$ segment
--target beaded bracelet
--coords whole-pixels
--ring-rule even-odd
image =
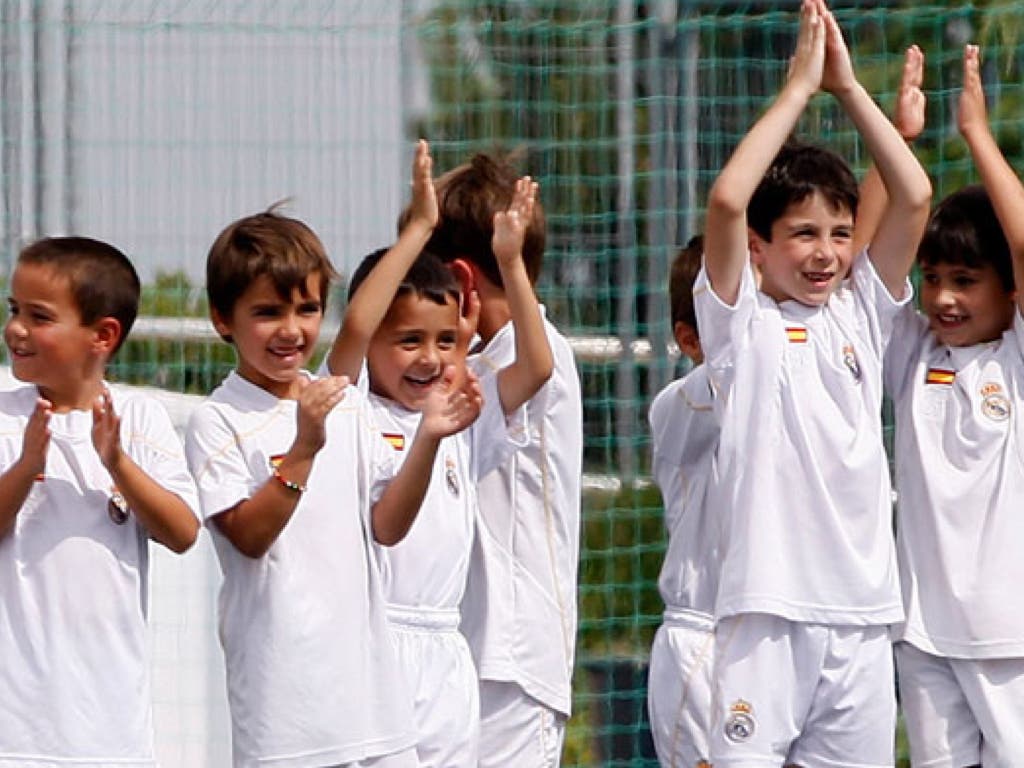
[[[288,480],[281,475],[279,468],[274,467],[272,475],[275,480],[281,485],[288,490],[298,494],[302,494],[307,490],[306,486],[293,481]]]

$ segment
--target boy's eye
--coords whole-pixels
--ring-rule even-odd
[[[279,313],[279,308],[272,306],[258,306],[253,308],[253,315],[259,317],[276,317]]]
[[[445,349],[449,349],[455,346],[457,341],[457,334],[453,332],[451,333],[446,333],[439,336],[438,341],[439,346]]]
[[[978,281],[972,276],[964,274],[965,275],[957,275],[954,279],[954,284],[959,287],[968,287],[973,285]]]
[[[938,276],[934,273],[930,272],[923,272],[922,275],[922,280],[925,284],[934,285],[939,282]]]
[[[307,302],[303,302],[298,308],[300,313],[306,315],[311,315],[320,314],[321,310],[321,304],[317,301],[311,301]]]
[[[853,234],[852,229],[846,228],[841,228],[833,231],[833,237],[837,239],[841,239],[846,240],[851,239]]]
[[[399,338],[399,344],[405,347],[417,347],[420,343],[420,338],[415,335],[407,335]]]

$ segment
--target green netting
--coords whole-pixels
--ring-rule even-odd
[[[610,2],[606,0],[408,0],[397,2],[235,0],[106,2],[99,0],[0,2],[3,239],[8,262],[25,238],[73,230],[122,243],[144,268],[147,315],[204,315],[201,262],[219,226],[283,197],[295,196],[294,212],[312,222],[346,271],[366,251],[389,240],[405,188],[404,171],[414,137],[430,139],[438,169],[449,168],[475,151],[501,147],[522,152],[522,167],[540,181],[549,224],[549,247],[539,292],[556,324],[580,342],[611,339],[579,356],[585,402],[587,487],[580,572],[576,713],[569,725],[565,765],[654,765],[644,722],[645,660],[662,609],[655,587],[663,546],[659,496],[650,486],[646,408],[653,395],[684,367],[668,352],[666,277],[671,256],[701,225],[704,197],[717,169],[783,80],[795,32],[795,2]],[[907,44],[925,49],[929,123],[916,147],[940,196],[976,179],[954,121],[963,43],[981,42],[994,129],[1011,164],[1021,164],[1021,16],[1018,2],[922,3],[846,2],[836,8],[862,82],[889,108]],[[232,366],[230,350],[205,338],[144,338],[128,343],[112,373],[118,379],[205,394]],[[862,172],[867,160],[848,120],[826,95],[814,99],[799,132],[837,148]]]

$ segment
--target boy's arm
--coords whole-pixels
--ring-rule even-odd
[[[824,27],[816,0],[804,0],[800,14],[800,26],[796,48],[786,83],[773,103],[741,141],[719,174],[709,193],[705,231],[705,266],[711,287],[720,299],[733,305],[738,297],[743,270],[748,268],[749,257],[746,209],[764,174],[792,131],[810,99],[819,90],[824,60]]]
[[[888,194],[888,200],[872,242],[871,258],[878,275],[892,296],[900,299],[929,214],[931,187],[927,175],[895,128],[855,77],[847,48],[837,22],[822,0],[816,0],[821,10],[826,32],[826,57],[821,86],[838,100],[857,128],[878,170]]]
[[[505,414],[510,414],[531,398],[550,377],[553,369],[553,358],[539,307],[522,258],[522,249],[526,228],[531,220],[538,187],[528,176],[516,181],[515,192],[509,210],[495,214],[492,247],[501,273],[512,322],[515,330],[516,360],[498,372],[498,390],[502,408]]]
[[[965,47],[963,66],[964,70],[963,87],[958,110],[958,127],[968,146],[1008,243],[1013,263],[1017,305],[1024,313],[1024,186],[999,149],[989,125],[980,73],[979,48],[969,44]]]
[[[388,485],[378,501],[373,505],[371,513],[374,540],[386,546],[393,546],[404,538],[414,522],[429,486],[438,447],[442,439],[465,429],[479,416],[482,404],[479,382],[471,372],[466,371],[459,377],[455,365],[447,365],[443,373],[442,381],[428,397],[420,423],[402,467]]]
[[[198,535],[199,523],[191,508],[177,495],[160,485],[123,451],[121,443],[121,422],[115,411],[109,391],[105,389],[93,405],[92,441],[101,461],[138,521],[151,537],[179,555],[190,548]]]
[[[50,440],[49,421],[52,410],[51,402],[39,397],[33,412],[28,420],[22,440],[22,452],[18,460],[0,475],[0,541],[13,529],[16,517],[29,494],[37,477],[44,473],[46,456]]]
[[[328,377],[307,384],[299,397],[297,416],[298,425],[295,440],[271,477],[251,496],[212,518],[219,529],[241,553],[251,558],[259,558],[267,552],[288,523],[304,491],[315,457],[326,441],[325,421],[329,412],[343,399],[348,380],[344,377]]]
[[[438,220],[438,206],[432,178],[432,161],[426,140],[419,140],[413,163],[412,180],[413,196],[410,219],[401,232],[398,240],[385,254],[359,287],[347,306],[341,327],[326,359],[329,372],[333,375],[346,376],[353,382],[357,381],[370,340],[383,319],[402,280],[428,241]]]
[[[922,90],[923,78],[924,56],[918,45],[912,45],[906,50],[893,120],[896,129],[907,144],[911,145],[922,134],[925,124],[926,99]],[[888,202],[888,196],[878,171],[872,163],[861,182],[854,237],[854,252],[858,253],[871,243]]]

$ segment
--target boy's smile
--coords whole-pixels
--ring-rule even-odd
[[[852,259],[853,216],[848,209],[834,209],[818,191],[789,206],[780,218],[773,222],[771,243],[754,234],[751,238],[751,255],[761,270],[761,290],[777,301],[794,300],[809,306],[823,305],[846,275]]]
[[[323,312],[320,299],[321,277],[319,273],[312,273],[306,277],[304,294],[294,287],[288,300],[280,296],[268,275],[261,275],[251,283],[235,304],[230,318],[225,319],[214,313],[214,324],[220,334],[230,336],[238,354],[238,373],[244,378],[280,398],[295,399],[300,391],[298,377],[312,355],[319,333]]]
[[[441,377],[445,365],[456,362],[456,344],[458,329],[459,309],[453,297],[448,297],[444,305],[411,292],[396,297],[383,321],[371,340],[367,354],[371,390],[400,404],[409,410],[417,411],[421,409],[424,399]]]
[[[43,397],[51,401],[56,411],[87,407],[98,392],[104,360],[94,347],[95,335],[93,326],[82,325],[81,315],[73,296],[69,279],[59,274],[53,267],[35,264],[18,264],[13,273],[8,301],[9,315],[4,330],[4,339],[9,351],[13,375],[20,380],[35,384]],[[96,384],[85,391],[81,388],[88,384]]]
[[[939,342],[948,346],[968,346],[998,339],[1011,324],[1015,305],[1013,294],[1005,290],[998,274],[990,263],[976,269],[955,263],[935,263],[922,266],[921,305],[929,320],[930,328]]]

